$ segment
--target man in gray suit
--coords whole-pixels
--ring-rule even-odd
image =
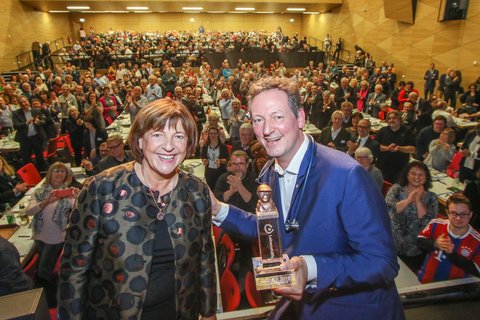
[[[384,103],[386,100],[386,95],[382,92],[383,88],[381,84],[377,84],[374,88],[374,92],[370,93],[367,97],[365,108],[364,112],[369,114],[372,116],[377,118],[380,110],[380,104]]]

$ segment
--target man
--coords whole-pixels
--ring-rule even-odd
[[[438,116],[440,115],[445,117],[447,121],[447,127],[451,128],[455,128],[458,126],[457,125],[452,115],[453,114],[446,110],[448,109],[447,104],[446,102],[442,100],[437,100],[435,109],[431,115],[432,119],[434,119]]]
[[[34,287],[32,279],[23,272],[21,263],[20,262],[20,255],[16,247],[9,241],[1,236],[0,237],[0,296],[3,296],[32,289]]]
[[[257,201],[256,192],[257,184],[252,173],[247,170],[249,161],[248,155],[243,151],[237,150],[232,152],[229,163],[230,171],[221,175],[216,184],[214,192],[216,197],[221,201],[235,206],[246,211],[253,212]]]
[[[415,153],[415,138],[412,132],[401,123],[401,114],[397,111],[390,111],[387,115],[388,126],[380,129],[376,135],[376,139],[380,144],[380,155],[378,159],[377,167],[381,170],[385,180],[392,183],[396,182],[399,174],[409,161],[411,154]]]
[[[250,151],[250,147],[252,143],[254,140],[254,134],[252,125],[248,122],[244,122],[240,127],[240,140],[232,143],[232,151],[241,150],[245,152],[248,156],[248,158],[253,160],[253,156]]]
[[[36,162],[36,166],[39,171],[46,171],[48,167],[43,155],[43,146],[47,138],[43,128],[45,121],[39,109],[33,109],[30,107],[30,103],[27,97],[21,95],[19,101],[21,108],[12,112],[13,125],[17,132],[16,131],[15,141],[19,142],[20,146],[20,152],[23,163],[24,164],[31,162],[31,157],[34,153]]]
[[[154,101],[162,98],[162,92],[161,87],[157,84],[157,80],[156,76],[152,75],[151,74],[148,78],[148,84],[146,87],[145,91],[145,95],[149,102],[153,102]]]
[[[344,118],[342,123],[342,127],[346,129],[350,128],[352,125],[352,124],[353,104],[351,102],[347,101],[341,103],[341,107],[340,109],[343,113],[344,114]]]
[[[125,101],[125,111],[129,113],[132,124],[137,114],[142,108],[148,104],[148,100],[142,93],[142,88],[139,86],[135,86],[133,89],[133,97],[131,94],[127,94]]]
[[[70,93],[70,89],[68,85],[64,84],[62,87],[62,94],[58,97],[58,101],[60,109],[61,115],[61,133],[64,134],[66,133],[66,122],[69,116],[68,113],[68,109],[72,106],[76,107],[78,110],[78,104],[76,99],[74,95]]]
[[[86,171],[87,175],[91,176],[99,173],[105,170],[121,164],[129,162],[134,160],[132,155],[130,151],[124,150],[124,143],[122,137],[118,135],[113,135],[108,137],[106,142],[109,155],[98,162],[98,163],[94,168],[92,163],[88,160],[83,160],[82,165]]]
[[[380,146],[378,142],[370,137],[370,133],[371,125],[370,121],[367,119],[361,119],[358,123],[357,130],[358,136],[357,141],[353,142],[354,141],[347,141],[348,148],[347,153],[353,157],[356,150],[360,147],[364,147],[369,148],[373,155],[374,159],[374,164],[377,159],[380,153]]]
[[[435,68],[435,64],[431,63],[429,68],[425,73],[424,78],[425,82],[424,91],[424,99],[427,100],[434,92],[436,86],[436,82],[439,78],[439,71]]]
[[[218,103],[224,127],[229,133],[230,129],[229,120],[231,114],[233,110],[232,103],[232,99],[230,90],[226,88],[223,88],[221,92],[221,97]]]
[[[470,201],[461,193],[456,193],[449,197],[447,201],[447,209],[448,219],[433,219],[418,236],[418,247],[429,252],[419,273],[418,278],[421,283],[426,283],[451,279],[464,278],[472,275],[480,277],[480,234],[471,227],[469,223],[472,217],[472,210]]]
[[[304,108],[306,112],[307,116],[307,122],[309,119],[311,123],[318,127],[320,126],[320,114],[323,108],[323,95],[321,91],[319,93],[319,87],[317,84],[313,84],[311,88],[311,93],[305,102]]]
[[[229,130],[230,137],[230,141],[231,143],[238,142],[240,139],[240,127],[244,122],[246,115],[246,114],[245,110],[241,109],[240,102],[239,100],[234,98],[232,101],[232,111],[229,118],[228,122],[230,126],[230,132]]]
[[[386,95],[382,92],[383,88],[381,84],[377,84],[374,88],[374,92],[370,93],[367,97],[367,100],[366,100],[364,113],[367,113],[376,118],[378,117],[378,113],[380,112],[380,104],[386,102]]]
[[[10,132],[13,132],[12,110],[10,106],[6,104],[5,100],[1,95],[0,98],[0,133],[5,136],[8,136]]]
[[[447,126],[447,120],[444,116],[440,115],[434,119],[433,124],[429,126],[422,129],[416,137],[416,159],[422,161],[428,156],[430,142],[436,139],[438,139],[441,133]]]
[[[341,86],[335,89],[335,102],[337,106],[338,109],[340,109],[342,103],[347,101],[351,103],[353,106],[353,104],[355,100],[355,92],[353,88],[349,86],[349,82],[348,78],[342,78],[341,81]]]
[[[415,116],[415,129],[414,133],[418,133],[424,128],[432,124],[432,120],[431,115],[433,111],[431,105],[427,101],[422,98],[415,92],[411,92],[408,97],[413,107],[414,112]]]
[[[348,148],[347,143],[351,138],[351,134],[349,130],[345,129],[342,125],[344,121],[344,113],[338,110],[334,111],[331,118],[332,126],[327,127],[322,130],[318,142],[321,144],[340,151],[346,152]]]
[[[297,282],[294,287],[275,289],[276,293],[283,296],[271,318],[296,319],[403,319],[403,313],[394,281],[398,267],[384,201],[368,174],[355,160],[348,156],[315,143],[302,132],[306,119],[304,110],[300,106],[300,97],[295,83],[283,78],[262,78],[251,87],[249,104],[255,134],[273,160],[268,162],[259,178],[271,186],[273,199],[279,210],[283,248],[291,259],[281,267],[295,269]],[[224,230],[254,239],[258,236],[255,216],[233,207],[222,204],[212,197],[214,219]],[[368,302],[369,307],[358,313],[358,306]]]

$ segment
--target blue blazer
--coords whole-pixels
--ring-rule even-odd
[[[399,269],[392,240],[390,223],[384,199],[368,173],[354,160],[346,154],[311,142],[301,165],[288,218],[291,220],[293,212],[297,212],[298,230],[286,232],[284,226],[283,219],[280,219],[284,250],[289,256],[312,255],[315,259],[317,266],[317,279],[316,288],[307,288],[301,302],[290,301],[283,298],[270,318],[278,319],[404,319],[403,310],[394,281]],[[257,237],[256,217],[230,205],[229,214],[221,226],[228,232],[237,233],[253,239]],[[275,203],[280,204],[280,192],[278,176],[272,166],[268,171],[266,179],[271,187]],[[282,216],[288,213],[282,212],[281,205],[277,205]],[[311,167],[308,179],[306,174],[310,162]],[[289,310],[281,316],[283,307]],[[306,189],[301,198],[302,188]]]

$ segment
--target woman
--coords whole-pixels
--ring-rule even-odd
[[[226,165],[228,157],[228,150],[225,144],[220,141],[219,134],[219,128],[211,126],[213,127],[208,127],[207,132],[208,136],[206,144],[202,147],[201,152],[201,156],[203,164],[205,167],[205,178],[209,187],[213,190],[215,188],[216,182],[222,173],[223,174],[226,170]]]
[[[362,80],[361,83],[361,88],[358,90],[357,95],[357,100],[356,104],[357,110],[362,113],[365,107],[365,102],[368,96],[369,92],[369,85],[367,81],[366,80]]]
[[[445,172],[452,159],[456,151],[455,143],[455,131],[451,128],[445,128],[440,135],[439,138],[432,141],[429,146],[429,154],[424,161],[426,164],[441,172]]]
[[[460,98],[460,102],[462,103],[462,107],[459,111],[460,117],[465,118],[477,118],[480,114],[479,108],[480,106],[480,91],[478,91],[475,84],[471,84],[468,91],[463,94]]]
[[[103,117],[107,126],[111,124],[116,118],[118,114],[117,111],[117,104],[116,100],[113,95],[110,94],[111,91],[109,87],[105,87],[103,90],[103,94],[101,98],[100,96],[99,102],[102,104],[103,108]]]
[[[205,319],[215,319],[216,303],[214,253],[211,235],[211,208],[209,190],[199,179],[177,169],[187,154],[191,154],[195,146],[196,136],[196,125],[188,110],[179,101],[160,99],[146,106],[139,112],[132,126],[128,140],[136,161],[113,168],[94,177],[81,194],[72,215],[60,270],[59,311],[60,318],[109,319],[197,319],[200,313]],[[77,308],[73,307],[81,298],[83,303]]]
[[[77,108],[72,106],[68,109],[68,113],[69,117],[66,122],[67,131],[69,135],[72,147],[74,151],[75,159],[75,163],[77,167],[81,164],[82,153],[83,143],[83,130],[84,132],[83,120],[79,116],[79,112]]]
[[[348,129],[348,131],[350,131],[351,136],[353,140],[357,140],[358,132],[358,125],[359,121],[363,119],[363,114],[360,112],[354,112],[351,117],[351,120],[352,124]]]
[[[15,169],[8,163],[6,159],[0,156],[0,212],[4,212],[6,204],[10,204],[12,206],[21,198],[28,188],[27,184],[23,183],[15,174]]]
[[[398,182],[392,186],[386,196],[386,201],[392,224],[392,233],[394,242],[398,256],[415,272],[419,269],[424,260],[425,254],[416,246],[417,236],[422,229],[428,224],[430,220],[436,217],[438,212],[438,203],[435,193],[428,191],[432,183],[431,176],[427,166],[423,163],[419,161],[412,161],[405,167],[400,176]]]
[[[86,130],[83,130],[83,139],[82,139],[85,158],[93,158],[95,155],[100,153],[100,145],[107,140],[108,136],[106,129],[101,129],[96,127],[95,122],[96,120],[91,117],[92,116],[88,116],[83,119],[83,124]],[[92,152],[95,151],[95,153]]]
[[[370,149],[366,147],[359,147],[355,152],[355,158],[360,164],[364,169],[368,171],[375,183],[379,188],[379,190],[382,190],[383,184],[383,176],[381,172],[373,163],[374,157]]]
[[[95,127],[101,129],[105,129],[106,125],[105,121],[103,117],[103,112],[104,110],[103,106],[98,100],[97,96],[95,92],[92,92],[88,94],[88,100],[85,104],[84,109],[85,109],[84,114],[84,118],[90,117],[93,119]]]
[[[43,84],[43,81],[41,77],[37,76],[36,78],[35,76],[35,84],[34,89],[36,89],[39,93],[43,91],[47,91],[48,93],[48,88],[44,82]]]
[[[461,150],[463,157],[460,164],[459,177],[460,182],[464,182],[466,180],[474,181],[478,179],[475,174],[480,168],[480,123],[476,128],[469,131],[466,135],[461,146]]]
[[[60,162],[56,162],[50,166],[46,176],[44,184],[37,189],[31,197],[26,212],[27,215],[34,216],[32,222],[32,231],[36,249],[40,255],[37,268],[36,281],[38,286],[44,286],[46,291],[47,299],[51,307],[55,302],[57,279],[53,272],[57,259],[63,247],[66,233],[66,228],[70,214],[75,198],[79,193],[79,189],[67,189],[72,181],[73,174],[66,165]]]

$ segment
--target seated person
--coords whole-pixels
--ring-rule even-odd
[[[28,187],[27,184],[23,183],[15,174],[15,170],[12,166],[8,164],[7,160],[0,155],[0,212],[4,212],[6,204],[10,204],[12,206],[17,202],[26,191]]]
[[[364,169],[368,171],[375,183],[379,188],[379,190],[382,190],[384,178],[381,172],[374,164],[374,158],[373,154],[369,148],[365,147],[360,147],[356,149],[354,154],[356,159]]]
[[[476,230],[471,227],[469,223],[472,217],[472,210],[470,202],[462,193],[456,193],[449,197],[446,204],[447,208],[448,219],[434,219],[428,225],[418,236],[417,243],[418,247],[428,252],[424,263],[417,277],[421,283],[426,283],[467,277],[471,275],[480,276],[480,235]]]
[[[105,158],[109,155],[108,152],[109,151],[106,142],[102,142],[98,148],[99,152],[96,151],[96,149],[93,149],[90,154],[90,158],[92,163],[94,167],[104,158]]]
[[[33,289],[33,282],[23,271],[20,262],[20,256],[18,251],[14,245],[7,240],[0,236],[0,296],[2,296],[32,289]]]
[[[388,192],[385,198],[392,225],[392,232],[395,248],[398,256],[416,273],[424,260],[424,254],[417,246],[417,237],[420,232],[431,220],[437,216],[438,210],[438,202],[435,193],[428,191],[432,184],[431,176],[428,168],[424,163],[415,160],[409,163],[403,170],[399,177],[398,183],[394,184]]]
[[[428,165],[437,170],[441,172],[445,172],[453,157],[456,151],[455,143],[455,131],[451,128],[445,128],[440,135],[440,137],[430,142],[429,149],[429,154],[424,162]]]
[[[344,113],[338,110],[333,113],[331,117],[332,125],[331,127],[327,127],[323,129],[319,138],[318,142],[324,145],[341,151],[346,152],[348,148],[347,142],[351,140],[351,135],[348,129],[343,128],[342,125],[344,121]]]
[[[99,161],[95,168],[90,160],[82,160],[82,166],[85,168],[87,175],[91,176],[99,173],[105,170],[127,162],[133,161],[133,157],[130,151],[124,149],[124,143],[122,137],[118,135],[113,135],[108,137],[106,142],[108,150],[108,156]]]
[[[268,160],[268,156],[266,151],[259,141],[255,141],[251,144],[250,151],[254,158],[253,163],[253,169],[255,173],[256,176],[258,177],[264,166],[267,162]]]
[[[201,149],[207,142],[208,138],[208,133],[207,129],[210,127],[217,127],[219,131],[219,138],[222,143],[226,143],[226,135],[223,127],[219,125],[220,117],[218,114],[214,112],[210,112],[207,117],[208,123],[204,124],[203,131],[201,132],[199,144]]]

